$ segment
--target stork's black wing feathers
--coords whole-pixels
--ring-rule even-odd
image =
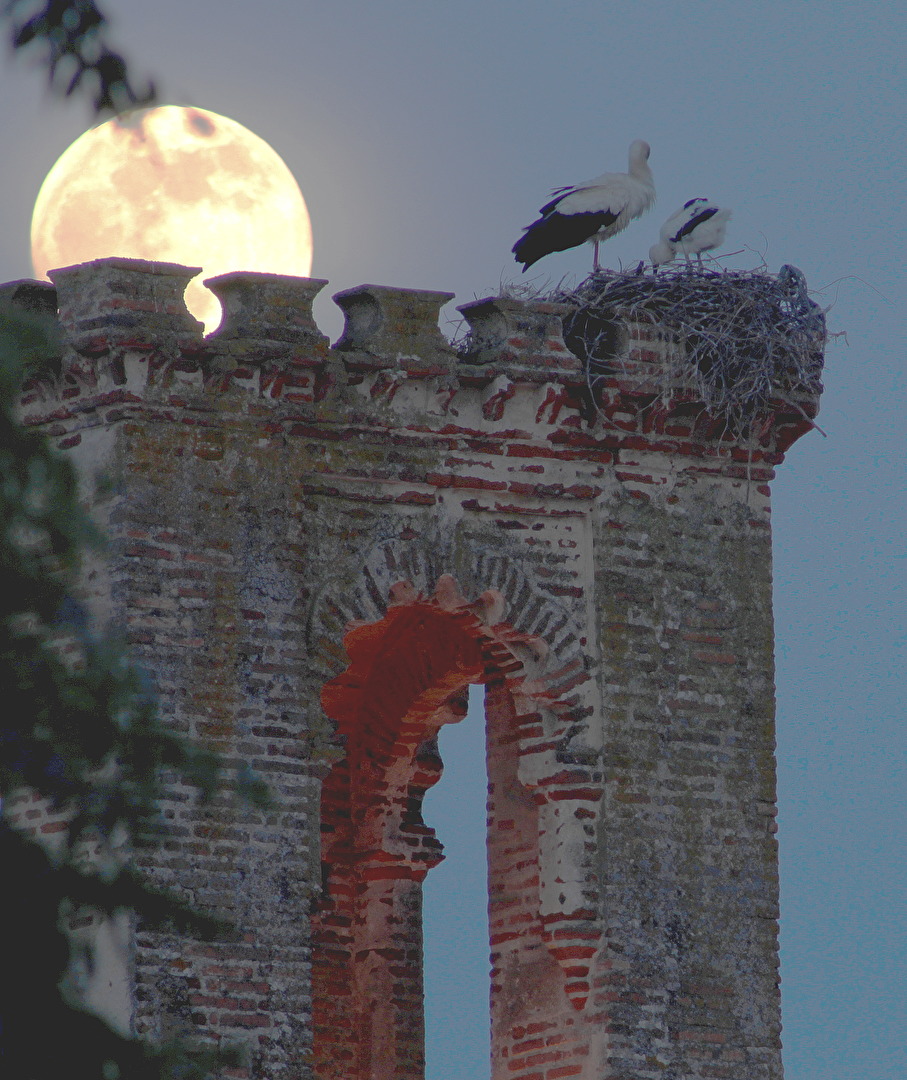
[[[718,212],[717,208],[711,207],[704,210],[687,221],[670,239],[672,243],[677,243],[686,236],[690,235],[695,228],[711,218]]]
[[[535,262],[550,253],[569,249],[590,239],[603,229],[617,221],[618,214],[607,211],[572,214],[561,214],[553,210],[527,227],[523,235],[512,248],[516,261],[524,264],[524,272]]]

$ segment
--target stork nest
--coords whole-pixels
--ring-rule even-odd
[[[648,388],[659,397],[666,397],[680,382],[695,392],[713,418],[724,421],[727,432],[746,437],[755,418],[766,411],[770,400],[780,398],[806,415],[793,398],[819,394],[826,330],[823,310],[809,297],[802,272],[785,264],[777,276],[761,271],[712,270],[684,265],[657,273],[597,271],[572,291],[558,289],[548,298],[575,309],[563,319],[565,344],[584,361],[593,401],[598,400],[597,385],[619,370],[627,378],[638,377],[639,368],[619,346],[626,324],[650,325],[667,347],[656,377],[640,378],[640,391]]]

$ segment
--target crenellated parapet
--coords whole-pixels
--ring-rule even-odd
[[[677,328],[626,277],[617,301],[576,317],[585,293],[550,299],[485,298],[462,305],[466,333],[452,345],[438,327],[449,293],[365,285],[336,294],[345,329],[332,346],[312,314],[324,281],[236,271],[208,281],[225,309],[221,326],[207,337],[182,300],[192,267],[108,258],[52,272],[53,285],[21,281],[0,288],[9,302],[59,314],[63,354],[28,374],[22,416],[73,457],[111,542],[107,570],[90,569],[88,586],[100,616],[117,621],[158,688],[163,716],[179,730],[262,773],[277,793],[272,811],[193,806],[179,790],[166,807],[178,838],[142,863],[154,880],[241,924],[241,936],[216,946],[140,932],[135,951],[136,1030],[158,1036],[185,1025],[196,1034],[249,1041],[256,1075],[355,1080],[422,1074],[420,882],[442,856],[445,823],[422,820],[422,796],[443,774],[435,738],[442,725],[462,718],[467,683],[486,686],[493,1080],[669,1076],[780,1080],[772,655],[770,481],[792,443],[816,425],[822,330],[794,268],[777,286],[816,331],[803,378],[765,382],[750,413],[717,415],[702,391],[715,376],[696,336]],[[766,357],[781,344],[755,336]],[[697,286],[678,271],[677,289]]]
[[[636,465],[640,451],[682,456],[700,468],[766,480],[789,446],[811,426],[819,406],[816,394],[779,395],[753,421],[745,441],[696,399],[694,385],[679,378],[667,355],[681,346],[662,330],[624,311],[613,312],[613,369],[603,375],[600,359],[593,380],[585,364],[565,345],[561,322],[570,311],[569,304],[501,297],[473,301],[459,308],[469,328],[458,350],[447,342],[438,328],[439,311],[452,294],[367,285],[341,292],[334,297],[346,317],[343,332],[334,347],[316,325],[311,306],[325,281],[247,272],[229,273],[206,282],[224,306],[223,324],[209,336],[185,308],[183,292],[198,269],[113,257],[52,272],[55,291],[40,283],[17,282],[13,302],[25,303],[40,292],[45,308],[56,302],[66,345],[58,380],[46,372],[29,386],[23,400],[28,423],[39,423],[52,411],[56,431],[72,439],[84,422],[97,423],[97,409],[178,407],[189,398],[238,393],[273,409],[268,422],[293,426],[292,408],[311,405],[326,424],[355,418],[365,424],[418,416],[428,428],[447,423],[494,440],[543,442],[555,456],[587,451],[603,460]]]

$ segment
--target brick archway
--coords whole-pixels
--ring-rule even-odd
[[[385,617],[352,626],[344,638],[350,666],[323,688],[324,711],[335,721],[343,754],[326,777],[322,797],[323,898],[313,920],[314,1066],[321,1080],[411,1080],[424,1070],[422,987],[421,884],[428,870],[440,861],[442,846],[421,816],[422,799],[441,774],[436,738],[441,726],[465,716],[465,689],[472,682],[489,686],[490,835],[489,846],[493,1000],[505,1000],[527,965],[547,965],[545,982],[560,984],[565,1026],[580,1028],[573,1014],[586,1003],[589,960],[598,943],[589,939],[589,908],[544,902],[543,864],[558,865],[541,846],[554,847],[567,831],[557,819],[563,810],[574,825],[589,815],[601,792],[588,773],[556,767],[538,710],[541,703],[557,712],[567,708],[545,692],[545,680],[526,676],[545,650],[542,641],[519,633],[502,619],[503,597],[489,589],[474,603],[466,602],[452,577],[442,576],[430,598],[405,581],[392,587]],[[521,760],[548,759],[547,780],[536,790],[519,778]],[[506,1006],[493,1013],[498,1056],[515,1041]],[[582,943],[566,940],[565,919],[583,927]],[[578,801],[589,805],[574,813]]]

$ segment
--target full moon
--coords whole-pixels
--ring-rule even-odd
[[[202,109],[166,106],[131,112],[83,133],[58,159],[43,182],[35,204],[31,230],[32,260],[36,275],[46,277],[48,270],[105,257],[118,256],[202,266],[203,271],[186,289],[187,307],[211,332],[222,318],[219,301],[201,282],[203,278],[241,269],[309,277],[312,259],[311,225],[306,205],[295,178],[276,152],[263,140],[233,120]]]

